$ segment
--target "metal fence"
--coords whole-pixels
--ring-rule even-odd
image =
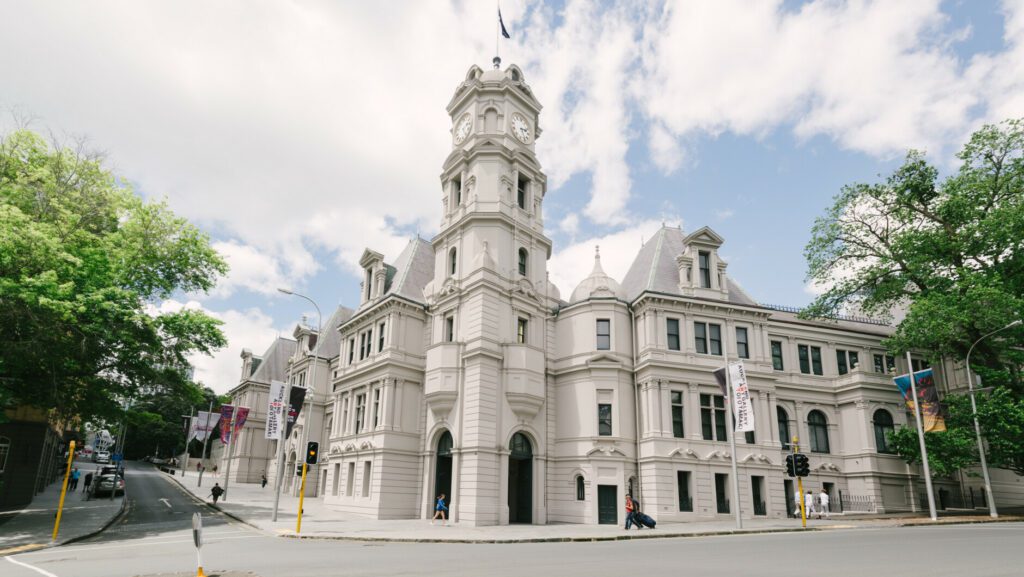
[[[831,501],[829,506],[830,512],[839,513],[873,513],[877,511],[877,505],[873,496],[863,495],[853,495],[845,494],[840,490],[839,498]]]
[[[988,508],[985,491],[982,488],[976,489],[971,486],[966,494],[958,487],[954,486],[952,487],[940,487],[935,493],[935,504],[937,510],[945,510],[950,508],[957,509],[965,509]],[[927,492],[920,492],[919,497],[920,506],[923,510],[928,508]]]

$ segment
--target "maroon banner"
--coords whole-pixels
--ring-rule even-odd
[[[231,405],[222,405],[221,410],[221,417],[220,421],[221,427],[221,443],[228,444],[231,438],[231,423],[232,417],[235,411],[235,407]],[[234,432],[238,432],[244,424],[247,418],[250,409],[246,407],[237,407],[237,415],[235,415]]]

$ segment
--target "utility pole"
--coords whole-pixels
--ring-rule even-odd
[[[192,424],[195,412],[194,406],[190,408],[190,414],[187,418],[189,419],[186,429],[186,434],[184,454],[182,469],[182,476],[184,477],[188,467],[189,461],[189,446],[192,434],[193,433]]]
[[[206,431],[206,438],[204,439],[203,448],[200,458],[200,462],[201,466],[199,472],[197,487],[201,487],[202,478],[206,468],[204,462],[208,445],[212,434],[212,430],[210,430],[210,420],[212,411],[213,401],[211,400],[209,404],[206,420],[204,427]]]

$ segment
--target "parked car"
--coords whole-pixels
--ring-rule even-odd
[[[125,483],[124,478],[116,474],[101,474],[98,479],[93,481],[93,495],[110,495],[111,491],[116,495],[124,495]]]
[[[107,451],[98,451],[94,453],[93,460],[94,462],[103,464],[110,462],[110,453]]]

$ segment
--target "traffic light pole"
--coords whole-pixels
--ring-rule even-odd
[[[305,461],[303,461],[302,468],[302,474],[299,498],[299,505],[297,518],[296,533],[300,533],[303,509],[304,496],[308,465]]]
[[[802,527],[806,529],[807,514],[805,507],[805,501],[802,483],[802,476],[797,475],[798,483],[798,500],[801,513]],[[797,456],[799,453],[798,437],[793,437],[793,450],[794,468],[797,468]]]

